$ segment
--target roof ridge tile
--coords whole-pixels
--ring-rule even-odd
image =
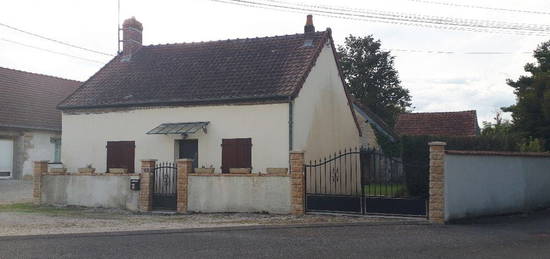
[[[16,72],[29,74],[48,77],[55,79],[71,81],[81,83],[83,82],[78,80],[73,79],[63,78],[64,77],[50,75],[39,73],[26,71],[18,69],[11,68],[5,67],[0,67],[0,69],[4,69],[14,71]]]
[[[202,44],[209,43],[217,43],[231,41],[253,40],[258,39],[264,39],[285,38],[283,37],[306,35],[303,33],[297,33],[293,34],[278,35],[270,36],[257,37],[235,38],[223,39],[215,40],[211,40],[203,41],[205,40],[198,41],[184,42],[162,43],[158,44],[154,44],[144,45],[143,47],[167,46],[184,45]],[[318,31],[314,33],[318,35],[321,34],[328,32],[326,31]]]
[[[399,115],[403,115],[420,114],[441,114],[458,113],[467,113],[471,112],[475,113],[477,111],[475,110],[462,110],[460,111],[454,111],[436,112],[418,112],[402,113]]]

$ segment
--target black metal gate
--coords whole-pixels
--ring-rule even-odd
[[[166,162],[158,163],[154,169],[153,184],[153,201],[152,205],[154,210],[176,210],[177,206],[177,168],[174,163]]]
[[[318,161],[310,161],[305,165],[306,187],[306,211],[332,212],[365,214],[409,215],[422,216],[427,215],[427,193],[426,188],[417,188],[418,183],[428,182],[418,179],[427,176],[428,165],[404,165],[400,159],[385,155],[375,149],[361,149],[355,148],[336,153]]]

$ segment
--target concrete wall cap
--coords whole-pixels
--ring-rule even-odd
[[[431,146],[446,146],[447,144],[446,142],[436,141],[431,141],[433,142],[429,142],[428,145]]]
[[[184,162],[191,161],[192,163],[193,159],[185,158],[182,159],[177,159],[176,162]]]
[[[155,162],[159,160],[155,159],[142,159],[139,161],[144,162]]]
[[[301,154],[305,153],[305,151],[299,150],[295,150],[288,152],[291,154]]]

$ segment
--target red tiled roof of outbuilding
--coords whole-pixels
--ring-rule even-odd
[[[403,113],[399,115],[394,130],[400,135],[407,135],[416,136],[420,135],[443,136],[476,136],[479,132],[479,128],[477,118],[476,110],[469,110],[471,111],[447,112],[412,113]]]

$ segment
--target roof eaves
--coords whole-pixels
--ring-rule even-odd
[[[160,101],[148,101],[128,103],[109,104],[89,105],[79,105],[73,106],[67,105],[59,106],[58,104],[58,109],[64,110],[75,109],[83,109],[106,108],[131,107],[156,106],[177,106],[198,105],[221,104],[236,104],[246,102],[253,102],[257,101],[262,102],[288,102],[289,96],[285,95],[271,95],[273,96],[245,97],[240,97],[236,98],[232,97],[226,98],[219,98],[205,99],[185,101],[186,100]]]
[[[44,127],[36,126],[19,125],[9,124],[0,124],[0,127],[8,128],[21,129],[40,130],[50,131],[61,132],[61,128]]]
[[[355,109],[353,107],[352,98],[346,83],[344,79],[344,75],[337,55],[338,55],[336,49],[332,36],[332,32],[330,28],[327,28],[328,34],[329,39],[332,47],[333,55],[339,74],[340,79],[345,92],[349,107],[356,125],[357,129],[359,133],[359,136],[362,136],[361,126],[360,128],[359,122],[355,113]]]
[[[305,82],[311,71],[315,65],[318,58],[328,38],[327,36],[329,32],[325,31],[322,36],[316,49],[309,63],[307,68],[302,75],[300,79],[291,96],[292,99],[296,98],[301,90]]]

